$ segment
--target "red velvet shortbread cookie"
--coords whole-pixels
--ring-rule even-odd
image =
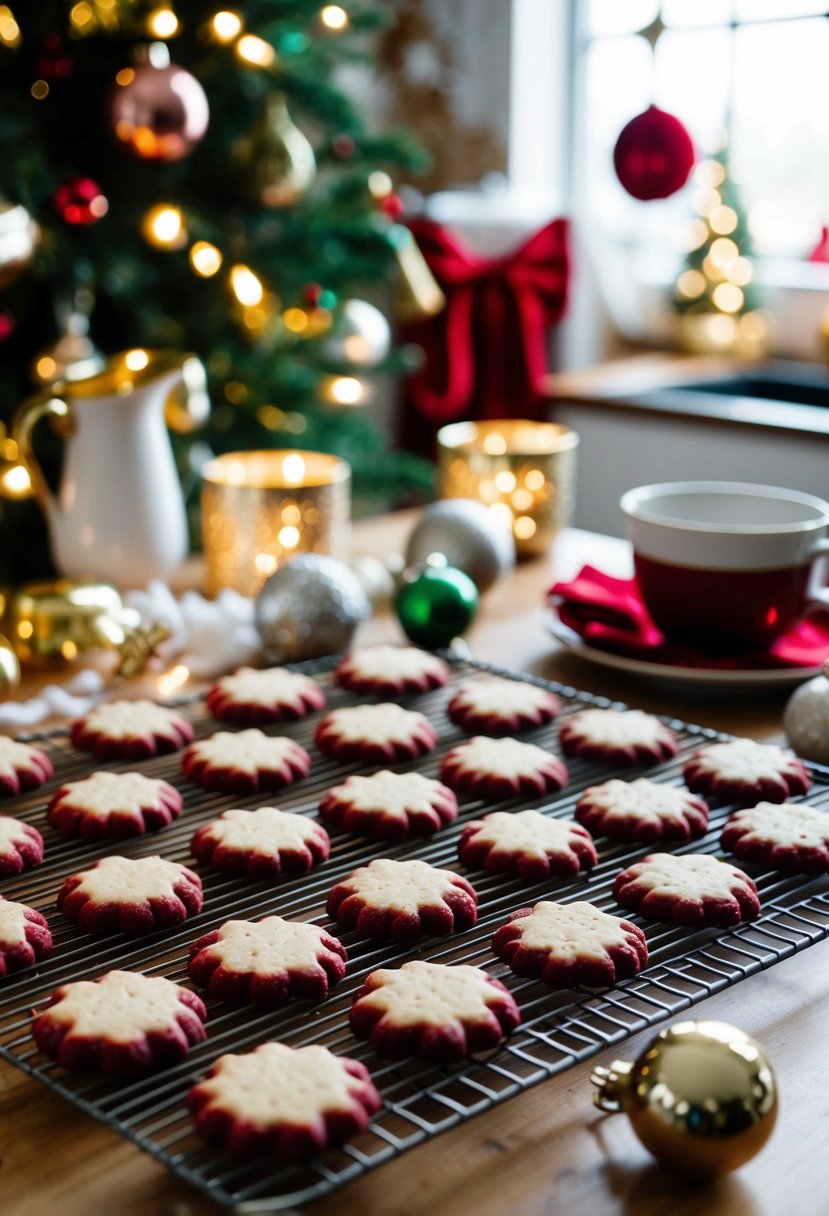
[[[28,869],[41,863],[44,855],[44,843],[41,834],[33,827],[10,816],[0,815],[0,878],[17,875]]]
[[[675,734],[656,717],[639,710],[623,710],[590,708],[579,711],[560,724],[559,738],[564,755],[609,765],[630,766],[654,764],[674,756],[679,748]]]
[[[182,771],[187,778],[206,789],[241,794],[281,788],[307,776],[311,762],[309,754],[293,739],[286,736],[268,736],[258,729],[252,728],[237,733],[221,732],[189,746],[182,757]]]
[[[702,836],[708,827],[709,807],[701,798],[682,790],[644,778],[639,778],[630,782],[614,779],[586,789],[575,805],[575,819],[592,832],[616,840],[653,844],[663,841],[687,841]]]
[[[301,1161],[340,1144],[366,1129],[372,1115],[380,1109],[382,1103],[367,1069],[361,1062],[333,1054],[326,1047],[315,1045],[294,1048],[280,1042],[268,1042],[245,1054],[226,1054],[215,1061],[206,1078],[191,1089],[188,1098],[197,1131],[208,1143],[242,1159],[262,1155],[278,1166]]]
[[[347,952],[337,939],[313,924],[289,921],[274,915],[258,921],[231,920],[199,939],[190,947],[188,974],[192,980],[215,996],[226,1000],[245,1001],[262,1008],[278,1009],[293,999],[322,1001],[345,974]]]
[[[139,1077],[177,1063],[186,1056],[190,1047],[205,1040],[205,1005],[197,995],[167,979],[114,969],[95,981],[82,980],[65,984],[54,991],[45,1009],[37,1014],[32,1025],[32,1034],[39,1049],[68,1070],[95,1070],[112,1077]]]
[[[107,702],[98,706],[72,724],[70,737],[77,748],[93,752],[97,759],[121,758],[135,760],[178,750],[193,739],[194,733],[191,723],[178,712],[147,700]]]
[[[0,977],[29,966],[49,953],[52,947],[52,936],[46,919],[40,912],[21,903],[7,900],[0,896]]]
[[[425,716],[392,703],[381,703],[338,709],[330,712],[320,722],[315,735],[315,741],[322,752],[340,761],[358,760],[368,764],[386,764],[413,759],[430,751],[437,745],[437,734]]]
[[[526,810],[519,812],[494,812],[463,826],[458,846],[459,859],[468,867],[492,873],[506,873],[530,881],[540,881],[553,876],[572,876],[597,864],[598,857],[589,832],[577,824],[548,817],[537,810]]]
[[[178,863],[155,856],[132,859],[116,856],[101,858],[90,869],[73,874],[66,879],[57,897],[57,907],[90,934],[101,935],[119,931],[128,936],[140,936],[178,923],[201,910],[203,899],[201,881],[193,871]]]
[[[356,693],[387,697],[425,692],[444,685],[448,678],[448,669],[445,663],[431,653],[412,647],[400,647],[381,645],[356,651],[343,659],[335,671],[335,680],[342,687]]]
[[[383,969],[370,973],[355,998],[350,1015],[350,1026],[356,1037],[368,1039],[378,1055],[393,1059],[412,1057],[436,1063],[457,1062],[475,1053],[491,1050],[521,1022],[520,1013],[513,997],[504,985],[479,968],[465,965],[449,966],[414,959],[395,969]]]
[[[537,746],[512,739],[476,736],[449,751],[441,762],[439,777],[456,791],[476,799],[495,800],[525,796],[531,797],[562,789],[568,781],[567,769],[559,758]]]
[[[13,796],[21,792],[40,787],[54,775],[53,765],[48,755],[39,749],[12,739],[4,735],[0,735],[0,798]]]
[[[326,700],[323,690],[315,681],[300,673],[278,668],[260,670],[244,667],[234,673],[223,677],[208,691],[205,698],[207,706],[219,720],[244,726],[257,726],[284,720],[300,719],[311,712],[324,708]]]
[[[321,825],[305,816],[271,807],[263,807],[255,810],[231,809],[224,811],[220,817],[198,828],[191,839],[191,852],[197,860],[221,871],[244,874],[252,878],[268,878],[305,873],[329,857],[330,841],[327,833]]]
[[[614,881],[613,896],[621,906],[636,911],[649,920],[665,921],[694,926],[710,925],[724,927],[756,919],[761,910],[756,887],[751,878],[739,869],[710,855],[700,854],[677,855],[658,853],[650,855],[621,872]]]
[[[584,901],[565,904],[542,901],[533,907],[519,910],[492,937],[492,950],[519,976],[539,979],[550,987],[611,987],[620,979],[636,975],[648,962],[647,940],[640,927],[606,913]]]
[[[494,736],[511,735],[536,728],[551,722],[561,711],[562,704],[558,697],[541,687],[499,677],[489,677],[462,685],[449,701],[447,712],[451,720],[468,733]]]
[[[761,802],[754,807],[740,810],[730,816],[725,825],[720,839],[722,847],[742,860],[759,862],[773,869],[810,874],[829,872],[829,814],[811,807],[797,804]]]
[[[411,835],[422,836],[430,835],[456,820],[458,812],[457,800],[454,793],[441,783],[415,772],[399,773],[382,770],[370,776],[353,775],[340,785],[328,790],[319,804],[319,815],[327,822],[348,832],[382,839],[399,840]]]
[[[47,808],[47,822],[67,837],[79,836],[87,840],[130,837],[161,829],[181,814],[183,804],[181,794],[167,782],[137,773],[98,772],[84,779],[63,785],[56,791]]]
[[[683,765],[683,775],[688,788],[694,792],[709,795],[721,802],[731,802],[752,806],[761,800],[780,804],[792,796],[805,793],[810,789],[812,782],[808,771],[799,759],[775,745],[761,744],[748,739],[736,739],[728,742],[716,743],[694,752]]]
[[[345,929],[355,929],[359,935],[378,941],[416,941],[424,934],[445,935],[473,927],[477,919],[477,897],[473,887],[466,879],[448,870],[439,869],[419,860],[398,861],[382,858],[356,870],[330,891],[326,906],[327,913]]]

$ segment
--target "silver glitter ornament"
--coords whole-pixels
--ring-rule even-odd
[[[256,600],[255,621],[263,641],[263,653],[267,662],[279,664],[300,661],[343,652],[348,649],[357,626],[370,615],[370,605],[359,580],[343,562],[327,556],[308,554],[297,556],[280,567],[265,583]]]
[[[829,763],[829,663],[821,674],[801,685],[793,692],[786,704],[783,715],[783,726],[788,743],[800,757],[821,763]]]
[[[431,504],[424,509],[408,540],[405,555],[406,566],[418,566],[427,562],[432,553],[444,555],[448,566],[460,570],[472,579],[481,594],[512,569],[515,563],[515,543],[509,528],[483,504],[471,499],[446,499]]]

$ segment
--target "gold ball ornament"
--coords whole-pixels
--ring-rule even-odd
[[[19,686],[21,674],[19,662],[12,646],[4,636],[0,635],[0,697],[5,697]]]
[[[663,1164],[680,1173],[699,1178],[712,1178],[737,1169],[758,1153],[771,1135],[777,1115],[777,1088],[774,1073],[762,1046],[739,1028],[717,1021],[686,1021],[664,1029],[633,1062],[617,1061],[594,1070],[590,1081],[599,1088],[593,1100],[602,1111],[626,1113],[639,1140]]]
[[[785,706],[783,714],[783,728],[788,742],[799,757],[821,763],[829,763],[829,663],[826,663],[821,674],[801,685],[793,692]]]

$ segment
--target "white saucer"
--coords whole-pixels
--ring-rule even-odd
[[[694,690],[747,690],[765,688],[770,690],[791,688],[820,673],[823,666],[747,669],[698,668],[670,665],[613,653],[590,646],[578,634],[562,623],[556,613],[548,609],[543,614],[545,624],[557,641],[572,654],[599,666],[620,671],[659,685]]]

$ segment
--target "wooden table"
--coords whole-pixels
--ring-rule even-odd
[[[369,1174],[308,1209],[309,1216],[537,1216],[568,1212],[578,1216],[692,1216],[826,1216],[829,1175],[823,1118],[829,1119],[829,1087],[824,1088],[829,1050],[829,945],[825,942],[695,1007],[692,1015],[732,1021],[764,1042],[777,1069],[782,1109],[770,1145],[737,1174],[710,1185],[693,1185],[657,1167],[639,1144],[624,1116],[604,1117],[593,1106],[588,1076],[594,1064],[634,1057],[655,1032],[640,1033],[617,1049],[548,1081]],[[220,1211],[149,1157],[10,1066],[0,1063],[0,1211],[6,1216],[40,1216],[58,1210],[65,1216],[207,1216]],[[568,576],[586,560],[612,572],[624,573],[628,559],[624,543],[573,531],[560,537],[550,557],[525,564],[487,595],[468,641],[475,656],[655,710],[752,738],[780,738],[780,710],[787,694],[732,702],[721,692],[707,700],[640,685],[564,653],[545,630],[540,614],[543,592],[555,578]],[[363,522],[355,530],[354,553],[384,555],[399,551],[412,519],[410,514]],[[377,618],[364,627],[362,642],[401,640],[392,618]]]

